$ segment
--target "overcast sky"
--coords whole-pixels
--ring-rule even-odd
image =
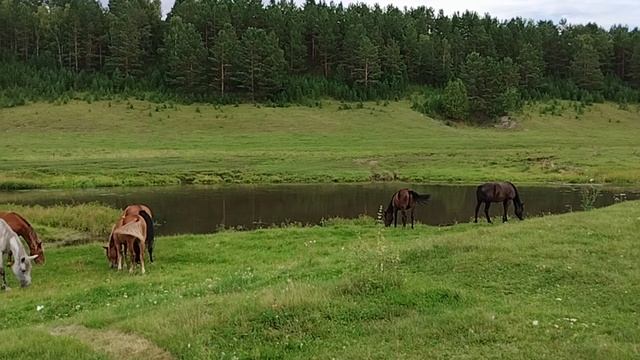
[[[389,4],[393,4],[397,7],[414,7],[422,5],[444,10],[447,15],[456,11],[473,10],[482,15],[487,12],[500,19],[507,19],[518,16],[535,20],[550,19],[557,23],[561,18],[566,18],[569,22],[575,24],[591,22],[595,22],[606,28],[616,24],[626,24],[632,28],[640,25],[640,0],[432,0],[428,1],[412,0],[367,0],[362,2],[370,4],[378,3],[383,7]],[[161,0],[164,15],[170,10],[175,0]],[[342,2],[346,5],[355,1],[347,0]],[[305,0],[293,0],[300,4]]]

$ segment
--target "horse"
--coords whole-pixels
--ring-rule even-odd
[[[147,225],[145,219],[140,215],[128,215],[118,220],[117,224],[113,226],[110,238],[109,247],[105,247],[109,255],[114,252],[116,258],[118,270],[122,270],[122,259],[123,255],[120,249],[125,245],[130,257],[129,271],[134,272],[137,262],[138,255],[141,266],[141,273],[145,273],[144,257],[145,241],[147,230]],[[136,243],[138,246],[138,251],[136,251]],[[116,225],[123,224],[120,226]]]
[[[384,213],[384,222],[386,227],[389,227],[393,221],[394,223],[394,227],[397,227],[397,214],[399,209],[402,214],[403,227],[406,227],[406,211],[411,209],[411,228],[414,229],[414,211],[417,204],[425,203],[429,200],[430,196],[429,194],[422,195],[410,189],[405,188],[397,191],[393,196],[387,208]]]
[[[135,215],[139,215],[143,217],[147,226],[147,230],[145,242],[145,246],[147,249],[149,254],[150,260],[153,264],[154,234],[153,224],[152,217],[152,213],[150,209],[145,205],[139,204],[130,205],[125,208],[122,216]]]
[[[19,282],[21,287],[28,287],[31,283],[31,270],[32,266],[31,262],[39,256],[37,255],[33,255],[29,256],[26,252],[16,233],[11,228],[5,220],[0,219],[0,274],[2,278],[2,284],[0,285],[0,289],[5,290],[9,290],[6,279],[3,260],[4,254],[10,251],[14,254],[16,261],[11,266],[12,270]]]
[[[520,220],[524,220],[524,204],[521,200],[516,186],[510,182],[490,182],[478,186],[476,191],[477,201],[475,212],[475,223],[478,223],[478,212],[481,205],[483,202],[485,204],[484,211],[488,222],[492,223],[489,214],[489,207],[492,202],[502,202],[504,207],[503,222],[507,222],[507,214],[509,203],[509,201],[513,201],[515,209],[515,214]]]
[[[120,218],[115,226],[117,228],[124,225],[122,221],[125,217],[130,216],[139,215],[143,217],[147,226],[146,232],[145,245],[149,253],[150,261],[153,262],[154,237],[154,233],[152,217],[152,212],[147,206],[139,204],[132,205],[128,205],[124,210]],[[110,237],[108,246],[102,246],[106,251],[106,255],[113,269],[117,266],[117,252],[118,250],[115,246],[114,240],[112,239],[113,233]],[[135,242],[134,246],[136,262],[140,263],[139,246],[138,242]],[[126,255],[126,247],[125,249],[125,257]]]
[[[30,223],[22,216],[14,212],[0,212],[0,219],[5,220],[14,232],[25,240],[29,246],[31,256],[32,255],[39,255],[35,259],[35,264],[44,264],[45,258],[42,243]],[[10,258],[9,262],[11,262]]]

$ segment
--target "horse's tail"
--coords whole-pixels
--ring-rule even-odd
[[[426,203],[430,198],[430,194],[419,194],[416,192],[412,190],[410,190],[410,192],[412,196],[417,203]]]
[[[152,256],[154,241],[154,234],[153,221],[151,217],[145,210],[140,210],[139,214],[145,221],[147,230],[146,231],[145,245],[149,253],[151,261],[153,261],[153,256]]]
[[[515,195],[514,196],[514,201],[521,206],[522,202],[519,196],[519,193],[516,187],[513,183],[509,182],[506,183],[510,184],[513,187]]]

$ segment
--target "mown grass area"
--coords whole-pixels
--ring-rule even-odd
[[[409,102],[368,103],[345,110],[336,102],[326,101],[321,108],[298,107],[268,108],[249,105],[215,107],[207,105],[170,105],[136,101],[108,102],[73,102],[62,105],[40,103],[0,110],[3,135],[0,139],[0,189],[22,189],[48,187],[65,188],[136,185],[297,182],[302,183],[379,181],[394,180],[413,182],[475,182],[498,179],[535,183],[571,182],[576,183],[596,182],[622,184],[638,184],[640,180],[640,152],[637,139],[640,132],[640,114],[635,106],[623,111],[613,104],[595,104],[579,114],[571,107],[555,106],[553,114],[546,111],[545,104],[530,106],[516,118],[518,126],[514,129],[479,128],[462,125],[451,127],[411,110]]]
[[[109,270],[102,248],[97,244],[49,249],[47,265],[34,268],[32,288],[18,290],[11,273],[8,277],[14,290],[0,294],[0,337],[6,340],[0,348],[0,358],[64,358],[105,359],[121,346],[115,341],[109,350],[101,349],[99,333],[108,339],[146,339],[168,358],[188,359],[277,358],[413,358],[572,358],[630,359],[640,357],[640,261],[637,233],[640,228],[640,202],[625,202],[605,209],[537,218],[505,224],[465,224],[449,227],[383,228],[370,219],[329,221],[323,226],[164,237],[156,239],[156,263],[148,266],[146,275]],[[119,355],[121,359],[142,357]]]

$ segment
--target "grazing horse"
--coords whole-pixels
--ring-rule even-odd
[[[25,240],[29,246],[31,256],[32,255],[39,255],[35,259],[35,264],[44,264],[45,259],[42,244],[36,233],[30,223],[20,215],[14,212],[0,212],[0,219],[5,220],[14,232]]]
[[[151,210],[145,205],[139,204],[127,206],[123,212],[123,217],[130,215],[139,215],[143,217],[147,226],[147,230],[145,242],[145,246],[149,252],[150,262],[153,262],[154,236],[153,222],[152,220],[153,216]]]
[[[524,220],[524,204],[521,200],[517,188],[510,182],[489,182],[481,185],[477,187],[476,196],[477,194],[477,202],[475,210],[475,223],[478,223],[478,212],[482,203],[485,203],[484,210],[488,223],[492,222],[489,215],[489,211],[490,203],[495,202],[502,202],[504,207],[503,222],[507,222],[507,214],[509,203],[512,199],[515,209],[515,214],[520,220]]]
[[[146,225],[146,230],[145,247],[147,248],[151,262],[153,262],[154,236],[154,233],[152,217],[152,212],[147,206],[139,204],[130,205],[125,208],[121,217],[114,227],[118,228],[123,225],[123,219],[128,216],[140,215],[144,218]],[[117,267],[117,249],[114,240],[112,239],[113,233],[109,240],[109,245],[104,247],[106,251],[106,255],[110,263],[112,268]],[[138,242],[135,242],[134,246],[136,262],[140,263],[139,246]],[[126,254],[126,247],[125,249],[125,256]]]
[[[130,257],[129,271],[134,272],[137,262],[138,255],[141,266],[141,273],[145,273],[144,257],[145,241],[147,230],[146,220],[140,215],[128,215],[119,220],[118,224],[113,227],[110,237],[110,242],[107,248],[108,253],[115,252],[118,270],[122,270],[122,259],[123,255],[120,249],[125,245]],[[136,253],[136,243],[138,246],[138,250]]]
[[[406,211],[411,210],[411,228],[414,229],[414,211],[417,204],[426,202],[430,198],[430,194],[421,195],[414,191],[409,189],[401,189],[394,194],[387,208],[384,213],[384,222],[386,227],[390,226],[393,221],[394,223],[394,227],[397,227],[397,214],[400,209],[402,215],[403,227],[406,227]]]
[[[0,275],[2,278],[0,289],[5,290],[9,290],[6,279],[3,260],[4,254],[10,251],[13,253],[16,260],[11,266],[13,272],[20,283],[20,287],[28,287],[31,283],[31,270],[32,266],[31,261],[35,259],[38,255],[29,256],[26,252],[16,233],[11,228],[5,220],[0,219]]]

